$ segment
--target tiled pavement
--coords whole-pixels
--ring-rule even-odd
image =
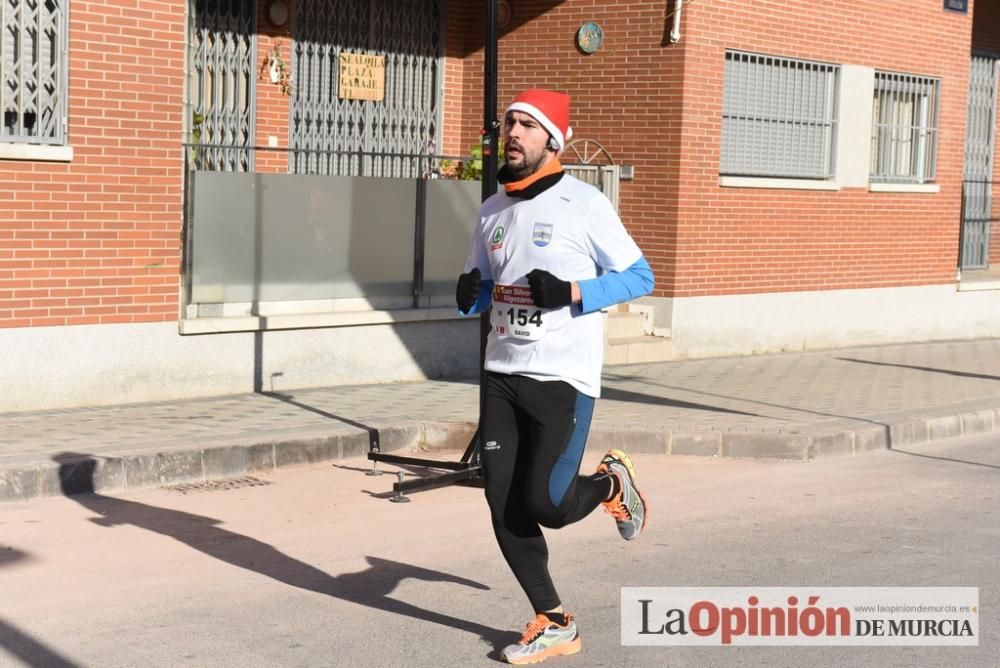
[[[603,398],[598,404],[589,447],[602,450],[610,443],[637,451],[729,456],[770,456],[803,459],[896,446],[966,433],[1000,430],[1000,338],[679,361],[605,368]],[[83,455],[93,458],[104,475],[95,478],[100,488],[111,489],[232,475],[278,466],[361,454],[368,449],[370,428],[379,430],[383,450],[464,446],[469,441],[478,413],[478,388],[475,382],[431,381],[426,382],[306,389],[283,394],[252,394],[170,402],[20,413],[0,413],[0,502],[60,493],[57,462]]]

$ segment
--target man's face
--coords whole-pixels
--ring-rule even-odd
[[[512,174],[520,179],[528,177],[548,162],[554,153],[546,148],[549,136],[548,131],[532,116],[522,111],[510,111],[505,115],[503,138],[505,146],[505,161],[508,169]]]

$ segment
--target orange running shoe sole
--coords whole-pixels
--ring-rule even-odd
[[[527,658],[508,662],[512,665],[527,665],[539,663],[549,658],[557,656],[571,655],[580,652],[582,648],[581,639],[578,637],[570,643],[556,646]]]

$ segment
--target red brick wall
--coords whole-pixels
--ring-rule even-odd
[[[943,11],[941,0],[887,0],[878,3],[818,2],[807,0],[737,3],[720,0],[699,0],[684,11],[687,46],[684,110],[676,295],[699,295],[898,286],[952,282],[957,262],[963,151],[972,16]],[[846,188],[837,192],[721,188],[718,184],[719,144],[724,53],[727,48],[936,76],[942,78],[939,151],[937,169],[940,195],[871,193],[864,188]]]
[[[483,122],[484,84],[484,53],[485,15],[483,3],[460,2],[456,0],[446,0],[446,14],[449,18],[449,30],[448,34],[449,54],[455,54],[461,57],[461,68],[457,91],[450,101],[457,106],[448,116],[457,123],[446,123],[445,129],[448,136],[448,146],[459,155],[468,155],[472,147],[480,145]],[[461,34],[452,33],[452,18],[460,14],[462,24],[457,28]]]
[[[469,136],[476,125],[474,120],[465,116],[470,106],[466,96],[466,77],[472,74],[476,61],[469,51],[480,48],[478,61],[481,69],[481,32],[481,19],[480,3],[445,1],[444,11],[445,31],[444,37],[445,49],[443,112],[443,124],[440,135],[442,140],[437,153],[456,157],[467,155],[469,150]]]
[[[69,54],[69,143],[75,152],[71,163],[0,160],[0,327],[172,321],[178,317],[183,185],[185,2],[149,1],[139,9],[108,0],[77,0],[70,11]],[[265,147],[274,135],[280,149],[288,146],[289,96],[268,79],[261,67],[275,44],[288,68],[292,65],[290,22],[279,29],[269,24],[261,1],[258,18],[256,145]],[[464,153],[456,120],[460,117],[466,34],[462,17],[469,12],[467,3],[448,15],[448,39],[459,46],[446,65],[445,131],[449,138],[448,152]],[[257,171],[283,173],[287,171],[286,152],[260,150],[256,156]]]
[[[557,89],[572,95],[571,123],[576,137],[601,143],[619,164],[635,165],[635,181],[622,183],[620,202],[623,220],[643,249],[657,275],[659,294],[666,294],[674,272],[676,197],[678,175],[681,98],[680,81],[684,44],[663,47],[666,2],[606,2],[575,0],[564,2],[518,0],[512,3],[512,23],[504,29],[499,46],[499,114],[522,89],[537,87]],[[482,50],[483,18],[479,11],[468,31],[476,36],[476,51],[465,58],[463,126],[469,128],[464,144],[475,145],[482,122]],[[604,47],[588,56],[576,48],[575,35],[580,26],[587,21],[596,21],[604,28]]]
[[[135,7],[112,0],[75,0],[70,11],[69,56],[69,141],[75,154],[70,164],[0,159],[0,327],[163,321],[177,318],[178,309],[179,244],[182,190],[182,104],[184,61],[184,2],[151,0]]]
[[[512,3],[515,20],[500,42],[500,107],[522,88],[547,85],[573,94],[574,135],[601,141],[619,163],[636,165],[636,181],[622,183],[621,208],[623,219],[649,257],[657,276],[657,296],[680,296],[934,284],[953,280],[958,250],[958,227],[971,16],[945,12],[939,0],[893,0],[881,3],[817,2],[810,0],[734,3],[723,0],[700,0],[685,6],[679,44],[665,46],[665,16],[673,2],[520,1]],[[846,188],[838,192],[720,188],[718,170],[724,52],[727,47],[937,76],[942,79],[941,135],[937,171],[940,194],[869,193],[866,188]],[[481,122],[481,51],[467,56],[462,126],[477,130]],[[604,49],[590,56],[579,53],[572,38],[584,21],[598,21],[605,32]]]
[[[986,50],[1000,55],[1000,0],[976,0],[973,6],[973,29],[972,44],[973,48]],[[1000,264],[1000,148],[995,152],[994,159],[993,220],[990,239],[989,257],[991,265]],[[998,113],[995,137],[1000,138],[1000,113]]]
[[[956,259],[965,101],[972,17],[942,11],[940,0],[892,0],[880,3],[817,3],[809,0],[739,3],[703,0],[685,6],[680,44],[665,44],[666,16],[673,3],[643,1],[606,3],[595,0],[517,0],[500,42],[499,111],[523,87],[552,87],[572,94],[575,137],[600,141],[620,164],[635,165],[635,181],[622,183],[621,215],[656,270],[660,296],[925,284],[951,280]],[[0,196],[5,218],[0,226],[0,327],[173,320],[177,317],[183,157],[184,2],[153,1],[128,10],[112,0],[77,0],[70,14],[70,163],[0,160]],[[723,53],[728,47],[941,76],[943,96],[938,171],[941,195],[878,194],[855,188],[837,192],[724,189],[717,185]],[[478,142],[482,118],[483,15],[479,3],[447,2],[443,153],[462,154]],[[274,84],[259,80],[256,143],[264,146],[272,134],[286,147],[288,98]],[[289,28],[273,30],[261,16],[257,68],[276,42],[286,63],[291,64]],[[576,48],[573,35],[585,21],[598,21],[604,29],[604,48],[587,56]],[[996,40],[996,2],[978,1],[977,46]],[[257,165],[263,171],[285,171],[283,153],[260,154]]]

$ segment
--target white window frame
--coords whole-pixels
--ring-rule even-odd
[[[935,182],[940,110],[940,78],[880,70],[876,70],[872,106],[872,143],[869,176],[872,183],[925,184]]]
[[[25,0],[5,0],[0,7],[0,112],[3,121],[0,125],[0,158],[30,160],[70,160],[73,151],[68,145],[68,47],[69,13],[68,0],[41,0],[33,7]]]

